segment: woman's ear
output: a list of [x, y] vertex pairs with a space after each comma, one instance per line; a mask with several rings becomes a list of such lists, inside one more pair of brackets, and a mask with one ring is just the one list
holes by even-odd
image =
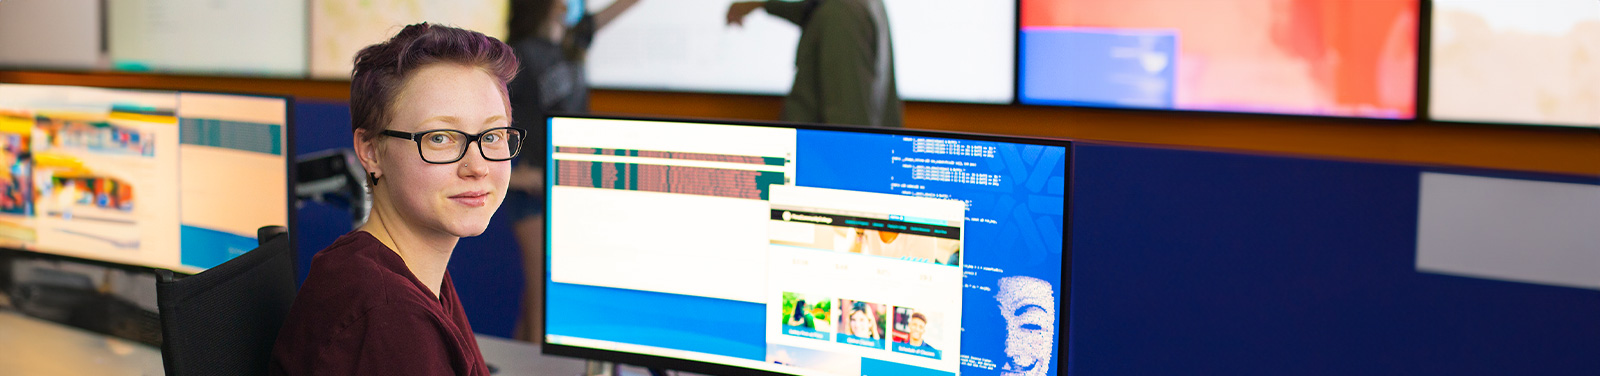
[[377, 149], [375, 146], [376, 139], [368, 139], [366, 129], [356, 129], [353, 135], [353, 146], [363, 168], [367, 172], [369, 177], [381, 177], [383, 174], [378, 164]]

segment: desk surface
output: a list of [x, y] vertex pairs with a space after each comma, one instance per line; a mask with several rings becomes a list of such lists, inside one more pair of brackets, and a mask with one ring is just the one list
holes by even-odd
[[580, 359], [542, 355], [537, 344], [519, 341], [479, 333], [476, 337], [486, 362], [495, 368], [496, 375], [580, 376], [585, 368], [585, 361]]
[[164, 375], [164, 370], [159, 348], [26, 316], [12, 311], [0, 311], [0, 350], [0, 373], [15, 375]]
[[[164, 375], [164, 370], [159, 348], [26, 316], [15, 312], [0, 310], [0, 357], [0, 374], [13, 375]], [[584, 360], [540, 355], [538, 345], [478, 333], [477, 338], [485, 360], [498, 370], [497, 375], [535, 375], [568, 376], [580, 375], [584, 368]]]

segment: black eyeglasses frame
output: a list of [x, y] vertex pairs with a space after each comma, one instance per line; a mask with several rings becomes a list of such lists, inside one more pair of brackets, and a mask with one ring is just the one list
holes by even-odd
[[[497, 127], [484, 130], [476, 135], [453, 129], [436, 129], [417, 132], [407, 132], [392, 130], [382, 130], [380, 134], [397, 138], [409, 140], [416, 144], [419, 157], [425, 162], [432, 164], [450, 164], [460, 161], [466, 154], [472, 143], [477, 143], [483, 135], [500, 130], [505, 130], [517, 138], [517, 146], [512, 149], [509, 157], [503, 158], [492, 158], [486, 155], [481, 143], [478, 143], [480, 154], [485, 160], [498, 162], [514, 159], [519, 153], [526, 139], [524, 130], [513, 127]], [[449, 161], [437, 162], [429, 160], [426, 157], [421, 145], [422, 138], [426, 135], [435, 132], [447, 132], [459, 134], [465, 137], [465, 141], [457, 156]]]

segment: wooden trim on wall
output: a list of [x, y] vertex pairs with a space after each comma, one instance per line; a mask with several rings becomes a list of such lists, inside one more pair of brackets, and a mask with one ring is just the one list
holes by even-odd
[[[1600, 129], [1472, 124], [1288, 116], [1001, 105], [906, 102], [904, 119], [911, 128], [1139, 143], [1297, 155], [1316, 157], [1551, 173], [1600, 177]], [[107, 73], [71, 73], [0, 71], [0, 82], [283, 95], [315, 100], [348, 101], [349, 83], [344, 81], [328, 81]], [[777, 120], [781, 109], [781, 97], [773, 96], [609, 90], [592, 90], [591, 108], [594, 112], [646, 116], [765, 120]]]
[[[905, 103], [905, 124], [910, 128], [1154, 144], [1384, 162], [1498, 169], [1600, 177], [1600, 129], [1584, 128], [1521, 126], [1244, 114], [916, 102]], [[782, 98], [770, 96], [594, 90], [590, 109], [596, 113], [734, 119], [778, 120]]]

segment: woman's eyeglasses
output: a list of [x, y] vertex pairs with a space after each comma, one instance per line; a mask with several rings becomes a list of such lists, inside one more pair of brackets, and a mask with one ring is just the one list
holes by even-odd
[[524, 130], [512, 127], [490, 128], [476, 135], [457, 130], [447, 129], [429, 130], [415, 133], [390, 130], [383, 130], [380, 134], [413, 141], [417, 144], [420, 155], [424, 161], [434, 164], [447, 164], [456, 162], [463, 158], [470, 144], [477, 141], [482, 156], [488, 161], [505, 161], [514, 158], [518, 153], [523, 141]]

